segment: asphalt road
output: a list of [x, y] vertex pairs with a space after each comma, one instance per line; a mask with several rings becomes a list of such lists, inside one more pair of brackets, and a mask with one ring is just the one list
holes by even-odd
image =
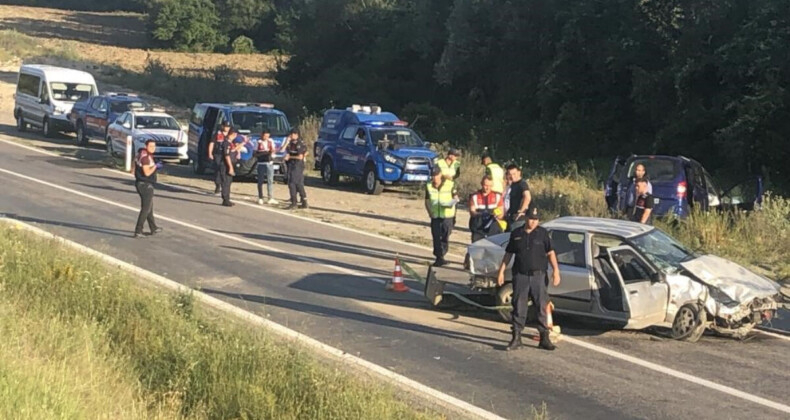
[[509, 337], [509, 326], [477, 311], [443, 312], [433, 310], [418, 294], [385, 292], [382, 282], [391, 275], [395, 252], [415, 265], [431, 256], [427, 250], [250, 206], [220, 207], [218, 197], [159, 186], [154, 207], [164, 234], [138, 240], [131, 237], [139, 202], [130, 177], [94, 162], [71, 160], [0, 142], [0, 212], [206, 292], [341, 349], [507, 418], [528, 418], [531, 407], [545, 403], [552, 418], [788, 418], [787, 386], [790, 381], [790, 340], [759, 334], [743, 342], [708, 335], [695, 344], [667, 340], [645, 332], [605, 331], [596, 325], [563, 318], [556, 319], [566, 337], [555, 353], [528, 348], [510, 354], [501, 350]]

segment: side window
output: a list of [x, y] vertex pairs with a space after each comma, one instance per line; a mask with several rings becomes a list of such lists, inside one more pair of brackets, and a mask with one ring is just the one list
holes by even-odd
[[203, 123], [203, 119], [205, 114], [205, 108], [199, 105], [196, 105], [193, 110], [190, 119], [192, 123], [196, 125], [200, 125]]
[[343, 140], [351, 142], [354, 140], [356, 133], [358, 129], [357, 127], [347, 127], [344, 131], [341, 137]]
[[21, 73], [19, 77], [18, 85], [17, 89], [19, 93], [37, 97], [39, 96], [39, 88], [41, 81], [39, 77], [37, 76], [26, 74]]
[[102, 98], [94, 98], [91, 102], [90, 107], [95, 110], [100, 110], [100, 104], [102, 100]]
[[581, 233], [554, 230], [550, 234], [552, 245], [555, 251], [557, 257], [558, 263], [578, 267], [586, 267], [585, 248], [585, 235]]
[[40, 94], [40, 99], [41, 99], [43, 103], [49, 103], [50, 99], [49, 95], [48, 90], [45, 83], [42, 82], [40, 85], [40, 90], [39, 88]]
[[625, 284], [643, 281], [650, 280], [650, 270], [634, 252], [634, 250], [626, 249], [612, 251], [612, 257], [614, 262], [619, 270]]
[[99, 102], [97, 110], [101, 112], [106, 112], [107, 110], [108, 104], [106, 99], [101, 99]]
[[129, 120], [129, 114], [127, 113], [123, 113], [119, 119], [119, 124], [122, 125], [128, 122]]

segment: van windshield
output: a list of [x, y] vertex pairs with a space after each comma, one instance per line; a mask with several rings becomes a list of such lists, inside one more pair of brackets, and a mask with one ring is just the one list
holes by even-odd
[[82, 99], [88, 98], [92, 94], [94, 89], [92, 85], [88, 84], [69, 83], [61, 82], [50, 82], [50, 89], [52, 93], [52, 98], [56, 100], [70, 102], [75, 102]]
[[374, 145], [378, 145], [381, 141], [384, 144], [381, 146], [389, 149], [395, 149], [405, 147], [423, 147], [424, 144], [421, 138], [412, 130], [404, 128], [386, 128], [382, 129], [371, 129], [369, 134]]
[[271, 136], [279, 137], [287, 135], [290, 128], [285, 117], [280, 114], [269, 112], [239, 111], [231, 112], [231, 122], [233, 127], [238, 130], [247, 130], [252, 134], [260, 134], [264, 128], [269, 128]]

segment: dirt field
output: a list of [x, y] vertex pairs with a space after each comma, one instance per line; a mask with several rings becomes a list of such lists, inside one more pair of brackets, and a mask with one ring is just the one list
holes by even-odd
[[71, 50], [81, 58], [94, 64], [116, 65], [130, 71], [141, 72], [145, 67], [147, 60], [159, 60], [174, 70], [189, 74], [202, 74], [211, 69], [223, 65], [230, 67], [239, 71], [245, 84], [252, 85], [267, 85], [271, 83], [276, 66], [275, 60], [270, 56], [261, 54], [249, 55], [200, 54], [159, 51], [153, 50], [144, 30], [144, 15], [125, 13], [102, 13], [80, 12], [28, 7], [1, 5], [0, 10], [0, 30], [13, 30], [37, 39], [44, 45]]

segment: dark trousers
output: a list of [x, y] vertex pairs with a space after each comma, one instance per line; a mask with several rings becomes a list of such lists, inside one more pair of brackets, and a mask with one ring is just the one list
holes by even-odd
[[215, 175], [214, 179], [215, 185], [215, 193], [220, 191], [221, 190], [222, 180], [222, 167], [225, 165], [218, 163], [215, 160], [214, 165]]
[[147, 220], [149, 227], [152, 232], [156, 229], [156, 225], [153, 210], [154, 187], [152, 183], [136, 181], [135, 185], [137, 191], [141, 199], [141, 209], [136, 224], [135, 233], [142, 233], [145, 221]]
[[453, 218], [431, 218], [431, 230], [433, 245], [433, 255], [438, 259], [443, 259], [447, 253], [449, 248], [449, 238], [453, 228]]
[[233, 177], [228, 172], [226, 165], [223, 164], [218, 166], [218, 170], [217, 171], [218, 175], [217, 179], [219, 184], [221, 188], [221, 196], [224, 203], [230, 203], [231, 184], [232, 186]]
[[306, 194], [304, 186], [304, 161], [300, 160], [289, 160], [287, 163], [287, 170], [288, 174], [287, 177], [291, 204], [297, 204], [297, 193], [298, 193], [303, 203], [306, 202]]
[[515, 331], [522, 331], [526, 323], [528, 307], [528, 300], [530, 297], [538, 312], [538, 331], [543, 332], [548, 330], [547, 325], [547, 317], [546, 306], [548, 302], [547, 279], [547, 273], [544, 271], [536, 271], [529, 275], [521, 274], [514, 274], [513, 279], [513, 291], [512, 302], [513, 306], [512, 319], [512, 326]]

